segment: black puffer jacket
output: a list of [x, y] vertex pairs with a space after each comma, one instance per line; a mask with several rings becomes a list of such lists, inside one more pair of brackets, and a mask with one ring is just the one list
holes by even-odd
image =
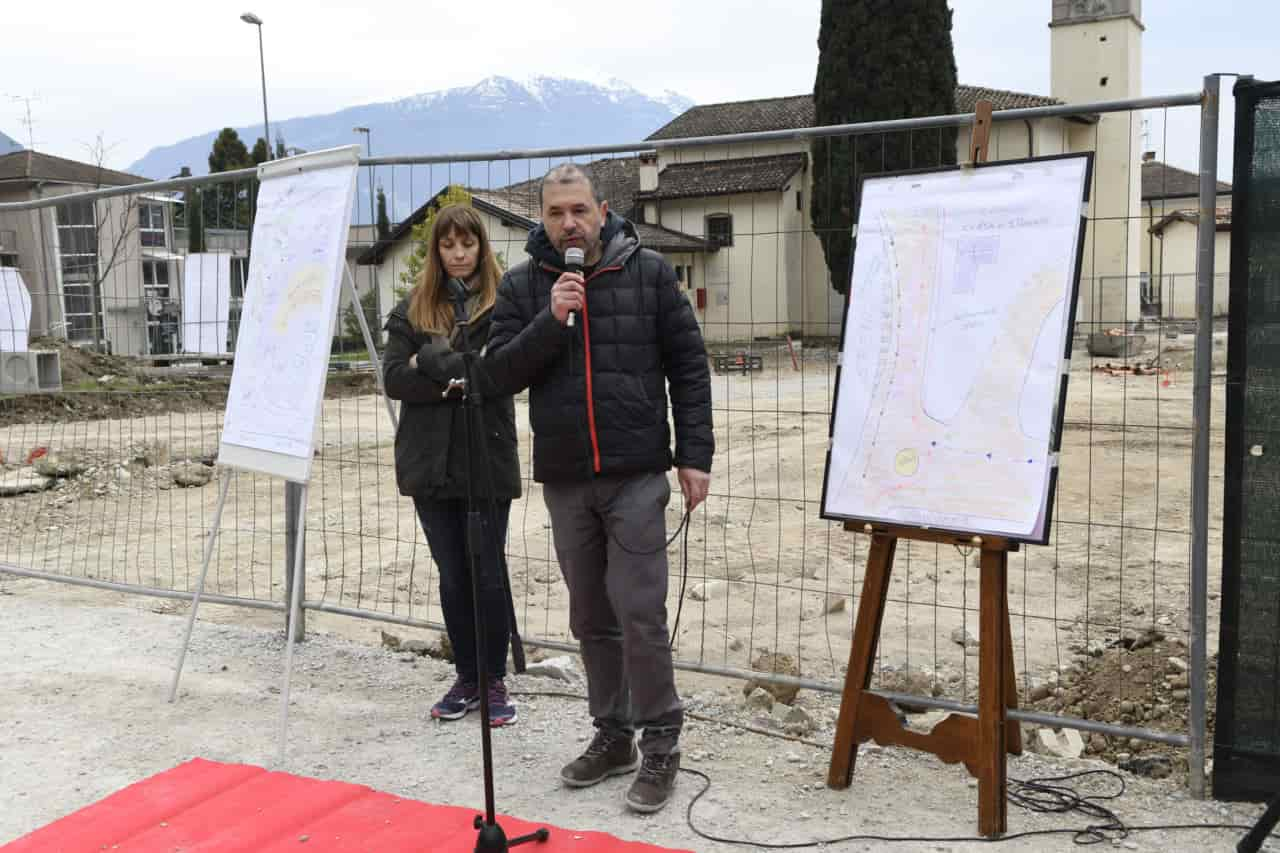
[[[603, 258], [587, 275], [587, 306], [574, 328], [564, 328], [551, 350], [540, 349], [548, 338], [529, 333], [549, 316], [550, 289], [561, 273], [560, 257], [541, 226], [532, 231], [526, 247], [531, 259], [508, 271], [500, 287], [485, 362], [499, 386], [510, 388], [520, 382], [517, 371], [529, 380], [534, 476], [538, 482], [582, 481], [594, 476], [667, 471], [673, 464], [710, 472], [714, 450], [709, 369], [704, 343], [690, 304], [679, 291], [674, 270], [659, 253], [641, 247], [633, 225], [610, 212], [602, 230]], [[668, 417], [668, 382], [676, 437], [673, 455]]]
[[[397, 484], [402, 495], [433, 499], [464, 499], [467, 495], [468, 461], [465, 451], [465, 414], [455, 392], [449, 400], [442, 399], [446, 376], [439, 365], [453, 355], [462, 360], [443, 336], [419, 331], [408, 321], [408, 299], [394, 307], [385, 326], [389, 334], [383, 366], [386, 395], [402, 402], [395, 442], [395, 461]], [[477, 455], [472, 495], [478, 498], [514, 499], [522, 494], [513, 401], [509, 395], [481, 396], [485, 435], [480, 435], [480, 424], [476, 424], [471, 443], [472, 453], [479, 454], [481, 439], [487, 443], [490, 477], [485, 474], [482, 456]], [[468, 342], [473, 350], [481, 349], [489, 333], [493, 313], [491, 309], [474, 320]], [[417, 353], [420, 369], [409, 367], [409, 359]]]

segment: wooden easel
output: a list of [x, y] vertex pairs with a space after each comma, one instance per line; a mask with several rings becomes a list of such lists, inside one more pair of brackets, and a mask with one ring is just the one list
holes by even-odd
[[[998, 538], [946, 534], [911, 528], [859, 526], [850, 521], [845, 530], [870, 532], [871, 543], [843, 691], [828, 779], [829, 787], [843, 789], [851, 785], [859, 743], [872, 740], [879, 744], [905, 746], [934, 754], [946, 763], [962, 762], [979, 783], [979, 832], [987, 837], [1006, 832], [1007, 800], [1006, 753], [1022, 754], [1021, 734], [1017, 722], [1006, 718], [1006, 708], [1017, 708], [1016, 680], [1007, 602], [1007, 556], [1019, 544]], [[978, 717], [951, 714], [926, 735], [904, 728], [887, 700], [868, 692], [898, 539], [980, 548], [979, 663]]]
[[[841, 789], [851, 786], [859, 743], [872, 740], [880, 744], [905, 746], [934, 754], [946, 763], [962, 762], [979, 784], [979, 832], [987, 838], [1007, 832], [1007, 790], [1006, 755], [1022, 753], [1021, 734], [1017, 721], [1007, 720], [1006, 709], [1017, 707], [1016, 681], [1007, 598], [1007, 553], [1018, 550], [1018, 543], [997, 537], [984, 537], [911, 528], [846, 522], [846, 530], [870, 534], [871, 543], [849, 658], [828, 779], [829, 787]], [[978, 716], [951, 714], [926, 735], [904, 728], [887, 699], [868, 692], [887, 596], [897, 540], [906, 539], [980, 549], [979, 670]], [[986, 161], [992, 106], [987, 100], [977, 103], [969, 152], [971, 164]]]

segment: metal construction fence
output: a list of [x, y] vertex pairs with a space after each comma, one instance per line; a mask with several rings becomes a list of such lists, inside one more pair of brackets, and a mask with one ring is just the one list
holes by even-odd
[[[1095, 166], [1051, 544], [1010, 556], [1010, 610], [1024, 721], [1086, 729], [1091, 751], [1117, 759], [1173, 745], [1197, 792], [1203, 791], [1208, 619], [1216, 617], [1222, 481], [1208, 463], [1220, 455], [1225, 328], [1213, 322], [1213, 228], [1181, 229], [1177, 215], [1216, 207], [1217, 77], [1202, 92], [1124, 102], [996, 110], [990, 161], [1092, 150]], [[463, 197], [479, 210], [506, 265], [522, 261], [527, 231], [539, 219], [538, 178], [558, 161], [586, 166], [613, 209], [635, 221], [642, 241], [668, 256], [700, 320], [712, 364], [716, 451], [710, 498], [690, 519], [686, 582], [680, 540], [671, 546], [669, 611], [682, 610], [675, 649], [680, 667], [731, 676], [758, 674], [816, 689], [838, 690], [852, 632], [868, 541], [819, 512], [845, 299], [832, 285], [819, 235], [848, 225], [812, 219], [813, 140], [841, 139], [852, 149], [903, 135], [966, 151], [972, 114], [562, 150], [374, 158], [361, 162], [369, 186], [382, 188], [390, 227], [354, 225], [348, 255], [362, 306], [374, 330], [411, 279], [418, 236], [438, 202]], [[186, 600], [192, 593], [217, 495], [211, 482], [247, 267], [255, 187], [252, 169], [0, 204], [0, 229], [10, 229], [19, 248], [6, 256], [32, 294], [33, 348], [59, 351], [62, 389], [0, 396], [0, 442], [5, 490], [0, 572]], [[304, 527], [305, 611], [435, 627], [441, 622], [433, 565], [410, 502], [394, 487], [393, 432], [349, 299], [339, 315]], [[875, 686], [931, 707], [971, 709], [976, 693], [977, 567], [974, 554], [904, 541], [890, 591]], [[290, 526], [282, 482], [244, 473], [232, 483], [205, 594], [210, 601], [283, 611]], [[539, 486], [531, 476], [525, 394], [516, 400], [525, 495], [513, 505], [507, 551], [521, 633], [531, 642], [571, 649], [566, 600]], [[1150, 168], [1139, 149], [1143, 122], [1192, 109], [1201, 115], [1200, 172]], [[669, 530], [679, 523], [678, 499], [668, 510]]]

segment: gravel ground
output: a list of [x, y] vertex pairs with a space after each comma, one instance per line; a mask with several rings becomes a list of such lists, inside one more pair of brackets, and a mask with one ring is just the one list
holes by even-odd
[[[183, 613], [153, 613], [155, 601], [0, 577], [0, 616], [7, 652], [0, 657], [5, 713], [0, 729], [0, 843], [7, 842], [130, 784], [193, 757], [254, 764], [308, 776], [360, 783], [414, 799], [483, 808], [480, 741], [475, 715], [460, 723], [435, 724], [425, 712], [452, 676], [444, 661], [379, 646], [379, 626], [365, 623], [369, 642], [313, 632], [295, 656], [287, 758], [279, 760], [279, 712], [284, 653], [282, 631], [243, 624], [244, 612], [203, 605], [186, 663], [178, 703], [165, 701], [184, 626]], [[910, 751], [864, 746], [853, 787], [841, 792], [824, 785], [836, 697], [803, 692], [794, 702], [814, 722], [809, 744], [730, 725], [761, 725], [760, 710], [746, 708], [739, 682], [680, 674], [681, 689], [698, 719], [690, 719], [683, 743], [685, 765], [710, 775], [714, 785], [695, 808], [694, 821], [707, 833], [781, 844], [856, 833], [966, 837], [976, 830], [976, 789], [962, 769]], [[712, 853], [743, 848], [700, 839], [687, 825], [684, 812], [703, 782], [684, 774], [674, 803], [656, 816], [636, 817], [623, 806], [624, 778], [582, 791], [568, 791], [557, 782], [558, 767], [583, 747], [590, 729], [585, 704], [572, 698], [520, 696], [520, 723], [494, 734], [498, 810], [572, 829], [596, 830], [676, 848]], [[1127, 823], [1251, 823], [1260, 807], [1191, 801], [1177, 781], [1126, 777], [1129, 791], [1114, 807]], [[1232, 851], [1242, 831], [1207, 830], [1139, 833], [1115, 846], [1143, 850]], [[1105, 766], [1093, 761], [1058, 761], [1030, 754], [1010, 762], [1012, 778], [1042, 777]], [[989, 849], [989, 845], [963, 840], [910, 844], [858, 841], [829, 849], [963, 851]], [[1010, 832], [1084, 826], [1084, 816], [1037, 815], [1010, 806]], [[513, 691], [582, 691], [582, 683], [526, 675], [508, 680]], [[996, 849], [1027, 852], [1075, 849], [1070, 836], [1012, 840]]]

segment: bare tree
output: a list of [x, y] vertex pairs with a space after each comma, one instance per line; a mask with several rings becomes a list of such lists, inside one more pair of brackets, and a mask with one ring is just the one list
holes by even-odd
[[[127, 249], [131, 237], [140, 227], [138, 195], [131, 195], [91, 201], [94, 231], [93, 240], [96, 257], [95, 262], [88, 267], [89, 291], [93, 342], [95, 347], [102, 347], [103, 335], [100, 325], [104, 308], [101, 296], [104, 283], [117, 267], [130, 259]], [[99, 189], [109, 185], [104, 179], [107, 171], [104, 164], [114, 146], [107, 146], [100, 131], [94, 143], [85, 145], [95, 167], [94, 188]]]

